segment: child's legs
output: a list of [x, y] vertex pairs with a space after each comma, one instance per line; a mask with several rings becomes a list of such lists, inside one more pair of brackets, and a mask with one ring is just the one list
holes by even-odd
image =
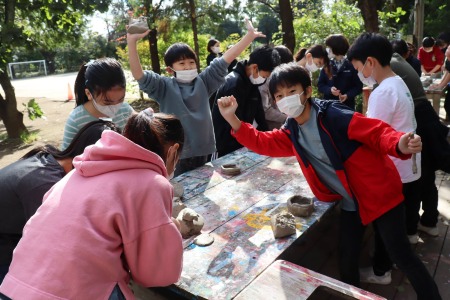
[[417, 233], [417, 227], [420, 217], [419, 212], [420, 208], [421, 196], [421, 181], [417, 180], [409, 183], [403, 183], [403, 191], [405, 207], [406, 217], [406, 230], [408, 235], [413, 235]]
[[207, 163], [208, 156], [206, 155], [204, 156], [198, 156], [181, 159], [178, 162], [175, 169], [174, 176], [177, 176], [194, 169], [202, 166], [206, 163]]
[[435, 227], [438, 221], [439, 212], [438, 209], [438, 191], [436, 187], [435, 180], [435, 173], [436, 172], [432, 171], [426, 174], [422, 173], [421, 182], [421, 196], [423, 213], [420, 219], [421, 224], [428, 227]]
[[341, 281], [358, 287], [360, 286], [359, 265], [359, 261], [362, 239], [365, 227], [361, 223], [358, 212], [353, 212], [341, 210], [340, 216], [339, 249], [339, 265]]
[[377, 229], [391, 259], [408, 278], [416, 292], [419, 300], [422, 299], [441, 299], [436, 285], [425, 266], [414, 253], [411, 247], [406, 234], [404, 205], [402, 203], [384, 214], [374, 221], [374, 225]]
[[387, 251], [382, 239], [381, 235], [375, 223], [373, 227], [374, 231], [374, 235], [375, 247], [374, 255], [372, 259], [373, 267], [374, 274], [378, 276], [383, 276], [384, 274], [392, 269], [392, 262]]

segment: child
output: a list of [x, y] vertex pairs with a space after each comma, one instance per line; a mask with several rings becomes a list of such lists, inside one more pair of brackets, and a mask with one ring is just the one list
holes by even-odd
[[159, 103], [161, 112], [173, 114], [180, 118], [186, 133], [185, 143], [186, 143], [177, 166], [175, 176], [196, 168], [205, 164], [209, 155], [215, 152], [215, 146], [214, 133], [209, 105], [209, 97], [224, 83], [228, 65], [257, 37], [264, 37], [263, 33], [257, 32], [249, 22], [247, 34], [235, 45], [227, 51], [219, 58], [212, 61], [210, 65], [201, 73], [197, 75], [197, 58], [195, 53], [188, 45], [181, 43], [174, 44], [169, 47], [164, 56], [164, 61], [166, 65], [166, 71], [175, 77], [165, 77], [150, 71], [142, 71], [137, 50], [137, 40], [146, 36], [149, 32], [141, 34], [127, 34], [130, 66], [133, 77], [138, 81], [140, 88]]
[[338, 100], [354, 110], [355, 108], [355, 97], [362, 93], [362, 84], [357, 75], [357, 73], [350, 62], [345, 56], [350, 46], [348, 41], [342, 34], [335, 34], [328, 36], [325, 42], [327, 47], [328, 56], [330, 60], [329, 68], [322, 68], [318, 81], [318, 89], [323, 95], [324, 99], [334, 100]]
[[[285, 121], [287, 116], [280, 111], [276, 106], [275, 102], [272, 97], [269, 91], [269, 82], [267, 79], [264, 84], [258, 87], [260, 93], [265, 116], [266, 122], [268, 126], [268, 130], [271, 130], [275, 128], [280, 128]], [[293, 55], [291, 51], [286, 46], [282, 45], [278, 45], [273, 48], [279, 53], [280, 57], [280, 63], [286, 63], [293, 62]]]
[[427, 270], [411, 249], [405, 231], [403, 199], [401, 181], [394, 165], [387, 155], [405, 158], [421, 150], [420, 137], [416, 135], [410, 139], [410, 134], [397, 132], [387, 124], [379, 120], [367, 118], [349, 109], [344, 105], [335, 101], [324, 101], [311, 98], [312, 90], [310, 76], [305, 69], [295, 64], [283, 64], [274, 70], [270, 78], [270, 90], [280, 110], [288, 115], [288, 119], [281, 129], [268, 132], [259, 132], [249, 124], [240, 121], [235, 114], [237, 105], [233, 96], [219, 99], [219, 107], [223, 116], [230, 124], [233, 130], [233, 134], [241, 144], [260, 154], [278, 157], [296, 156], [304, 175], [316, 197], [323, 201], [341, 200], [340, 243], [339, 248], [341, 280], [359, 287], [359, 276], [358, 259], [360, 252], [364, 226], [372, 222], [379, 228], [388, 251], [399, 268], [404, 271], [421, 299], [440, 299], [438, 290]]
[[[392, 46], [388, 39], [380, 34], [368, 33], [363, 33], [353, 43], [348, 53], [348, 58], [358, 71], [361, 81], [370, 85], [369, 81], [380, 84], [370, 94], [366, 116], [379, 119], [389, 124], [396, 130], [404, 132], [415, 132], [417, 125], [414, 113], [414, 103], [409, 90], [403, 80], [392, 71], [390, 64], [393, 52]], [[390, 157], [395, 165], [402, 180], [406, 219], [406, 230], [410, 244], [416, 244], [418, 240], [416, 215], [417, 211], [416, 204], [420, 202], [420, 194], [421, 188], [419, 180], [421, 173], [421, 154], [419, 153], [406, 161], [395, 157]], [[374, 229], [376, 242], [373, 260], [373, 266], [361, 270], [361, 281], [379, 284], [389, 284], [391, 280], [391, 261], [383, 245], [381, 233], [376, 226]]]
[[81, 127], [90, 122], [103, 118], [110, 119], [122, 130], [128, 118], [134, 111], [128, 103], [124, 102], [125, 97], [126, 79], [122, 67], [118, 61], [112, 58], [103, 58], [91, 62], [82, 66], [79, 71], [74, 85], [76, 102], [76, 107], [70, 114], [65, 126], [63, 139], [61, 149], [66, 149], [75, 135]]
[[[12, 299], [36, 299], [41, 298], [68, 299], [135, 299], [127, 285], [130, 278], [144, 286], [164, 286], [176, 282], [181, 274], [183, 249], [181, 234], [171, 217], [172, 209], [173, 188], [168, 179], [174, 169], [183, 146], [184, 134], [180, 121], [171, 115], [156, 114], [149, 108], [139, 113], [131, 116], [124, 129], [123, 136], [113, 131], [105, 131], [99, 141], [73, 160], [74, 170], [52, 187], [35, 215], [29, 220], [24, 229], [23, 237], [15, 250], [9, 271], [0, 287], [0, 293]], [[113, 294], [120, 298], [109, 298]]]
[[306, 68], [309, 72], [313, 73], [317, 71], [324, 66], [327, 67], [329, 63], [328, 55], [325, 49], [320, 45], [315, 45], [309, 48], [302, 48], [295, 54], [294, 59], [299, 65]]
[[43, 146], [32, 149], [19, 160], [7, 166], [0, 170], [0, 193], [2, 196], [0, 200], [0, 205], [2, 208], [0, 211], [0, 234], [1, 238], [0, 247], [0, 284], [6, 274], [12, 259], [13, 250], [21, 238], [23, 229], [25, 224], [31, 217], [42, 203], [42, 200], [46, 192], [57, 182], [73, 169], [72, 161], [75, 156], [82, 154], [85, 148], [99, 140], [103, 131], [108, 129], [120, 132], [113, 123], [101, 120], [97, 120], [89, 123], [79, 130], [66, 150], [60, 151], [50, 145]]
[[[272, 47], [264, 45], [252, 51], [248, 60], [239, 61], [232, 73], [226, 77], [225, 82], [217, 92], [216, 99], [228, 95], [233, 94], [240, 106], [237, 115], [243, 120], [250, 123], [257, 122], [259, 130], [263, 131], [268, 130], [259, 89], [270, 75], [271, 71], [280, 63], [280, 54]], [[218, 157], [220, 157], [232, 152], [242, 147], [230, 134], [230, 126], [221, 115], [218, 107], [214, 104], [212, 114]]]
[[439, 47], [435, 45], [435, 39], [432, 37], [425, 37], [422, 42], [422, 47], [419, 48], [418, 57], [422, 65], [421, 70], [424, 75], [431, 75], [437, 73], [439, 73], [444, 62], [444, 56], [442, 52]]

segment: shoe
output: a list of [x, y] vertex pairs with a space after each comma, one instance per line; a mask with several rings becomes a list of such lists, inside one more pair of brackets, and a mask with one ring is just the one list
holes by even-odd
[[408, 239], [410, 244], [414, 245], [418, 243], [419, 237], [417, 233], [416, 234], [410, 235], [408, 235]]
[[435, 237], [439, 236], [439, 231], [437, 227], [430, 227], [422, 225], [419, 221], [418, 227], [418, 231], [419, 230], [426, 233], [431, 236]]
[[391, 271], [387, 271], [384, 275], [380, 276], [375, 275], [373, 269], [373, 267], [369, 267], [365, 268], [361, 268], [360, 271], [360, 281], [362, 282], [376, 284], [384, 285], [388, 285], [390, 284], [392, 280], [391, 275]]

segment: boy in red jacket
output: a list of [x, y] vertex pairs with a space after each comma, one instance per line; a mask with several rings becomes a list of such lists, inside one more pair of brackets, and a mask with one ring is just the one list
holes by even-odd
[[373, 222], [379, 231], [390, 257], [407, 276], [420, 299], [440, 299], [439, 291], [428, 271], [411, 249], [406, 232], [401, 179], [395, 167], [388, 155], [405, 159], [421, 151], [421, 138], [416, 135], [410, 139], [410, 133], [399, 133], [382, 121], [368, 118], [335, 101], [326, 101], [311, 98], [312, 93], [311, 80], [307, 71], [296, 64], [285, 64], [276, 68], [271, 75], [269, 88], [280, 110], [289, 117], [281, 129], [268, 132], [259, 132], [249, 124], [241, 121], [235, 115], [237, 104], [233, 96], [223, 97], [218, 101], [220, 111], [225, 120], [231, 125], [233, 136], [243, 145], [260, 154], [276, 157], [296, 156], [304, 175], [316, 197], [322, 201], [331, 201], [340, 200], [341, 208], [339, 258], [341, 280], [356, 286], [360, 286], [358, 259], [365, 225]]

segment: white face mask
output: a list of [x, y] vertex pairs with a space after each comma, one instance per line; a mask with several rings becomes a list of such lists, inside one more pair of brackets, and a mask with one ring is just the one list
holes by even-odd
[[317, 65], [316, 65], [313, 60], [311, 64], [310, 65], [307, 61], [305, 68], [306, 66], [306, 69], [312, 73], [318, 70], [319, 69]]
[[221, 50], [220, 47], [212, 47], [211, 49], [213, 53], [217, 54], [220, 53]]
[[181, 83], [189, 83], [193, 81], [198, 75], [197, 69], [185, 70], [176, 71], [172, 69], [175, 73], [176, 80]]
[[301, 102], [300, 96], [305, 92], [303, 91], [302, 93], [289, 96], [283, 98], [276, 103], [280, 111], [287, 115], [288, 117], [295, 118], [301, 115], [304, 110], [305, 106]]
[[327, 47], [326, 49], [328, 56], [329, 59], [331, 59], [335, 58], [335, 55], [330, 48]]
[[258, 77], [256, 78], [253, 77], [253, 74], [250, 75], [249, 78], [252, 84], [257, 85], [263, 84], [266, 80], [266, 78], [263, 78], [263, 77], [259, 75], [259, 70], [258, 72]]
[[[364, 77], [363, 72], [365, 66], [367, 62], [367, 59], [361, 71], [358, 71], [358, 76], [361, 81], [363, 84], [369, 86], [367, 87], [372, 87], [378, 82], [370, 75], [368, 78]], [[373, 74], [373, 71], [372, 72]]]
[[119, 103], [114, 105], [102, 105], [98, 104], [94, 98], [92, 98], [92, 103], [96, 110], [105, 115], [111, 118], [113, 118], [117, 113], [120, 109], [123, 103]]

